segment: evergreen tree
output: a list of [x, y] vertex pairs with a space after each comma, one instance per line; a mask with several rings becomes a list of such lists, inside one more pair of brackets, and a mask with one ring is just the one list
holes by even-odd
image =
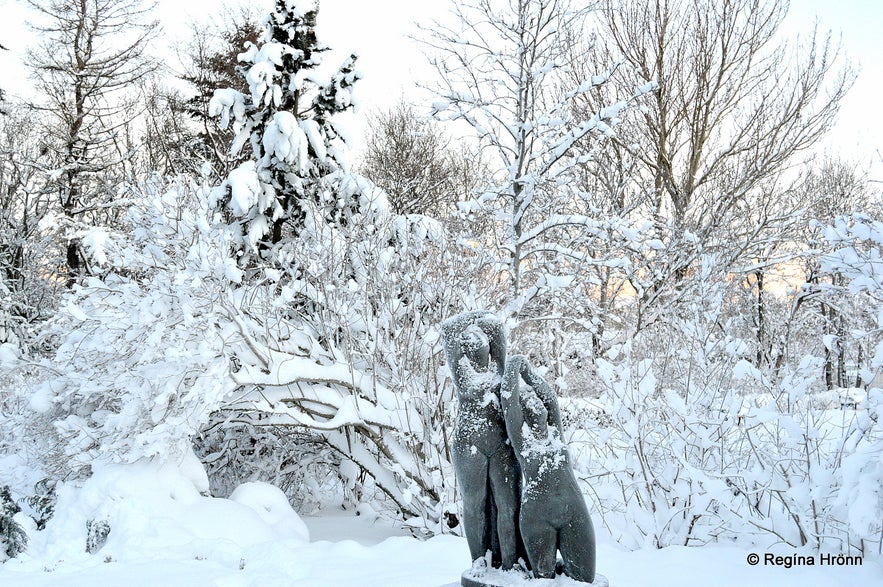
[[[237, 57], [246, 47], [248, 43], [257, 43], [263, 32], [263, 18], [256, 13], [244, 9], [240, 12], [224, 14], [223, 23], [209, 26], [201, 22], [190, 25], [193, 37], [184, 50], [184, 69], [180, 78], [189, 83], [194, 93], [187, 98], [176, 94], [170, 102], [170, 118], [176, 120], [187, 119], [181, 126], [189, 131], [182, 138], [181, 144], [175, 146], [183, 151], [183, 157], [192, 162], [191, 168], [199, 169], [205, 161], [211, 164], [214, 178], [224, 178], [235, 167], [250, 157], [245, 152], [234, 158], [228, 152], [234, 136], [230, 129], [220, 129], [216, 117], [209, 115], [209, 103], [216, 89], [233, 88], [242, 92], [249, 92], [248, 82], [238, 71]], [[160, 138], [167, 134], [158, 129]]]
[[334, 186], [344, 162], [341, 156], [342, 139], [332, 120], [333, 115], [351, 108], [350, 88], [359, 77], [355, 70], [355, 56], [351, 55], [329, 80], [320, 83], [316, 70], [320, 63], [320, 54], [327, 49], [318, 42], [315, 31], [318, 5], [310, 0], [276, 0], [274, 10], [267, 21], [263, 37], [259, 45], [251, 44], [240, 58], [244, 63], [239, 69], [250, 87], [249, 96], [230, 88], [216, 91], [210, 105], [210, 113], [221, 117], [222, 128], [231, 123], [236, 134], [231, 150], [234, 156], [249, 142], [254, 157], [234, 169], [223, 184], [218, 199], [224, 200], [243, 226], [243, 253], [279, 243], [285, 235], [286, 224], [295, 233], [300, 232], [306, 221], [308, 207], [314, 203], [326, 220], [341, 222], [350, 203], [338, 202]]
[[15, 557], [26, 549], [28, 540], [27, 535], [20, 525], [12, 518], [15, 514], [21, 511], [19, 507], [12, 498], [10, 492], [10, 488], [7, 486], [0, 488], [0, 556], [4, 556], [11, 558]]

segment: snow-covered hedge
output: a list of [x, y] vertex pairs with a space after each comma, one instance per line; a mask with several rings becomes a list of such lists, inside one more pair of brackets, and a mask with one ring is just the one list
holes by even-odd
[[[580, 474], [604, 524], [618, 541], [630, 547], [688, 545], [734, 540], [766, 547], [774, 543], [852, 553], [877, 553], [883, 531], [883, 464], [883, 390], [869, 386], [858, 407], [816, 401], [824, 393], [824, 358], [805, 354], [796, 362], [761, 370], [751, 362], [750, 341], [741, 340], [722, 309], [729, 284], [712, 280], [688, 297], [684, 311], [613, 349], [607, 359], [597, 361], [601, 396], [574, 418], [577, 424], [570, 432]], [[878, 327], [861, 334], [879, 342], [883, 324], [883, 224], [866, 216], [839, 219], [825, 231], [829, 249], [821, 257], [823, 270], [845, 276], [849, 285], [842, 291], [832, 287], [828, 294], [848, 298], [860, 294], [877, 307]], [[868, 363], [872, 371], [881, 368], [883, 343], [877, 342], [877, 353]]]

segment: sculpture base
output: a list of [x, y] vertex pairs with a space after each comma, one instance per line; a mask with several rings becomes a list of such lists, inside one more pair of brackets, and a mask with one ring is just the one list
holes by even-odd
[[524, 571], [515, 569], [507, 571], [484, 567], [473, 568], [462, 573], [461, 580], [462, 587], [590, 587], [609, 587], [609, 582], [605, 576], [596, 573], [593, 583], [587, 583], [562, 575], [558, 575], [553, 579], [535, 579], [531, 574]]

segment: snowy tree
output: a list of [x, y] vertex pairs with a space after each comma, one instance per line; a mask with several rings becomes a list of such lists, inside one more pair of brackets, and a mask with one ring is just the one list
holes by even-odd
[[544, 2], [534, 0], [500, 3], [481, 0], [456, 4], [453, 9], [455, 24], [436, 23], [426, 29], [432, 61], [441, 78], [440, 99], [433, 104], [438, 116], [448, 120], [465, 121], [476, 134], [482, 149], [494, 154], [490, 165], [498, 170], [493, 187], [465, 208], [492, 207], [502, 220], [504, 234], [499, 244], [501, 268], [505, 271], [508, 289], [506, 299], [512, 312], [519, 312], [532, 300], [572, 282], [575, 268], [595, 262], [584, 246], [584, 237], [607, 229], [595, 215], [567, 213], [568, 203], [581, 197], [573, 183], [573, 171], [593, 157], [585, 139], [590, 135], [607, 135], [629, 99], [654, 87], [650, 83], [639, 84], [613, 105], [599, 108], [585, 118], [574, 117], [573, 102], [607, 80], [609, 68], [574, 84], [564, 83], [569, 66], [567, 47], [585, 21], [589, 9], [584, 4], [563, 0]]
[[[82, 239], [85, 252], [102, 277], [89, 277], [67, 294], [56, 317], [47, 326], [44, 334], [58, 336], [59, 344], [52, 357], [40, 363], [47, 370], [33, 391], [31, 408], [54, 419], [58, 445], [45, 459], [45, 468], [59, 477], [83, 471], [96, 462], [132, 462], [142, 459], [171, 459], [187, 452], [192, 435], [234, 387], [228, 378], [229, 360], [223, 350], [235, 328], [220, 317], [228, 272], [237, 270], [229, 254], [234, 234], [207, 211], [207, 196], [198, 197], [184, 185], [163, 191], [160, 186], [147, 186], [139, 198], [142, 203], [129, 209], [122, 232], [93, 229]], [[54, 369], [54, 364], [68, 363], [64, 370]]]
[[865, 331], [868, 327], [868, 319], [873, 323], [873, 310], [868, 317], [868, 308], [860, 301], [830, 294], [841, 290], [849, 278], [838, 271], [829, 272], [823, 269], [818, 253], [826, 244], [824, 228], [831, 220], [856, 213], [872, 213], [874, 196], [871, 185], [852, 162], [827, 158], [811, 169], [801, 186], [809, 220], [802, 227], [799, 238], [806, 250], [817, 253], [803, 256], [801, 265], [805, 284], [796, 297], [794, 305], [810, 316], [803, 318], [818, 325], [811, 330], [816, 334], [815, 343], [822, 342], [824, 349], [812, 349], [815, 354], [823, 353], [825, 357], [824, 379], [828, 389], [848, 387], [856, 383], [847, 381], [846, 364], [859, 365], [872, 351], [853, 339], [851, 332]]
[[157, 172], [171, 174], [184, 172], [197, 176], [205, 172], [204, 164], [210, 164], [210, 176], [214, 179], [226, 177], [231, 170], [250, 157], [250, 153], [243, 151], [232, 157], [229, 150], [233, 137], [231, 128], [221, 129], [217, 117], [209, 115], [209, 103], [215, 90], [230, 87], [248, 94], [248, 81], [236, 72], [238, 55], [245, 50], [247, 42], [257, 42], [263, 31], [260, 16], [254, 11], [243, 8], [239, 11], [223, 11], [216, 20], [195, 22], [190, 25], [191, 35], [179, 49], [180, 64], [176, 75], [188, 84], [188, 91], [157, 85], [146, 90], [148, 96], [145, 135], [143, 139], [147, 169]]
[[242, 57], [241, 71], [251, 88], [248, 96], [231, 88], [216, 91], [210, 103], [210, 113], [221, 117], [222, 127], [232, 124], [235, 135], [231, 151], [234, 155], [249, 143], [253, 158], [230, 172], [225, 183], [227, 193], [224, 199], [234, 216], [242, 224], [244, 253], [279, 243], [285, 235], [286, 226], [295, 233], [302, 229], [307, 217], [307, 205], [318, 205], [329, 220], [340, 219], [351, 203], [337, 201], [333, 185], [343, 162], [341, 158], [342, 139], [331, 117], [352, 107], [351, 88], [359, 77], [355, 69], [355, 56], [351, 55], [330, 79], [320, 82], [316, 70], [325, 47], [319, 44], [314, 30], [319, 6], [311, 0], [277, 0], [259, 45], [251, 44]]
[[378, 112], [370, 118], [366, 150], [360, 170], [386, 193], [393, 211], [400, 214], [424, 214], [439, 218], [449, 217], [456, 211], [456, 202], [471, 199], [486, 179], [487, 172], [481, 160], [480, 153], [468, 148], [464, 141], [455, 142], [444, 134], [431, 120], [421, 116], [414, 105], [402, 101], [386, 112]]
[[[5, 101], [5, 93], [2, 87], [0, 87], [0, 115], [5, 114], [6, 112], [6, 107], [4, 103]], [[9, 50], [0, 43], [0, 50]]]
[[640, 114], [624, 118], [615, 138], [631, 166], [629, 191], [644, 200], [642, 215], [655, 224], [651, 237], [661, 244], [631, 281], [642, 303], [641, 326], [671, 313], [666, 301], [678, 298], [682, 285], [703, 254], [719, 254], [722, 274], [741, 266], [750, 271], [763, 256], [765, 244], [772, 238], [786, 239], [791, 226], [787, 219], [798, 207], [781, 196], [791, 185], [781, 177], [829, 128], [855, 76], [847, 66], [838, 71], [839, 56], [830, 36], [823, 38], [815, 31], [791, 48], [782, 42], [782, 23], [788, 8], [786, 1], [729, 0], [672, 2], [658, 1], [606, 0], [599, 14], [597, 60], [622, 62], [621, 75], [610, 81], [626, 89], [641, 80], [654, 79], [659, 85]]
[[41, 18], [35, 29], [42, 37], [41, 45], [28, 53], [37, 89], [42, 101], [34, 106], [46, 114], [47, 148], [51, 150], [55, 158], [52, 184], [57, 193], [64, 220], [67, 277], [69, 285], [89, 271], [81, 245], [82, 230], [97, 224], [119, 207], [117, 189], [125, 176], [125, 163], [133, 156], [124, 132], [134, 116], [133, 98], [127, 94], [134, 84], [151, 73], [157, 65], [145, 53], [148, 41], [156, 35], [157, 25], [155, 21], [145, 21], [148, 11], [139, 0], [51, 0], [47, 2], [30, 2]]
[[55, 306], [59, 287], [53, 280], [50, 268], [63, 263], [58, 250], [40, 227], [41, 223], [49, 220], [57, 209], [53, 194], [46, 189], [44, 141], [34, 112], [17, 104], [0, 121], [0, 239], [0, 323], [5, 323], [5, 335], [0, 333], [0, 343], [10, 339], [15, 330], [17, 342], [24, 345], [28, 342], [24, 336], [27, 325], [48, 317]]
[[[454, 507], [456, 489], [451, 477], [446, 430], [451, 389], [439, 372], [441, 352], [437, 328], [448, 310], [462, 305], [461, 275], [454, 275], [439, 223], [423, 216], [390, 214], [386, 195], [368, 179], [348, 172], [339, 131], [332, 117], [353, 105], [350, 90], [357, 79], [352, 56], [330, 78], [322, 81], [316, 69], [322, 49], [314, 33], [318, 8], [309, 2], [278, 1], [260, 44], [250, 47], [242, 57], [250, 95], [227, 89], [216, 92], [210, 108], [236, 131], [232, 152], [251, 145], [252, 159], [235, 168], [213, 193], [214, 201], [224, 203], [243, 237], [240, 245], [241, 297], [234, 321], [251, 351], [239, 357], [234, 379], [242, 394], [219, 412], [217, 429], [258, 438], [275, 429], [312, 430], [340, 458], [339, 474], [347, 478], [347, 487], [363, 477], [420, 531], [442, 531], [442, 520]], [[285, 434], [293, 442], [306, 435]]]
[[[364, 498], [385, 505], [421, 533], [448, 530], [445, 519], [456, 520], [456, 488], [452, 476], [447, 439], [452, 389], [443, 372], [438, 327], [444, 317], [469, 303], [468, 273], [457, 268], [440, 223], [424, 216], [390, 214], [384, 193], [364, 177], [346, 172], [331, 115], [352, 103], [346, 95], [356, 77], [349, 65], [318, 84], [314, 5], [280, 2], [269, 20], [263, 43], [246, 50], [251, 99], [233, 91], [218, 91], [212, 106], [239, 126], [235, 141], [252, 143], [252, 159], [235, 168], [219, 186], [149, 183], [141, 187], [119, 230], [96, 228], [83, 235], [83, 248], [97, 273], [71, 289], [46, 333], [60, 338], [54, 357], [38, 362], [45, 374], [29, 394], [31, 407], [54, 422], [53, 451], [44, 460], [55, 476], [87, 474], [93, 464], [168, 461], [187, 453], [195, 437], [219, 492], [249, 473], [283, 483], [291, 496], [308, 490], [292, 484], [309, 481], [307, 473], [322, 470], [350, 492], [360, 485]], [[315, 94], [288, 92], [292, 80], [313, 87]], [[273, 442], [273, 451], [247, 451], [252, 441]], [[302, 457], [317, 459], [295, 471]]]

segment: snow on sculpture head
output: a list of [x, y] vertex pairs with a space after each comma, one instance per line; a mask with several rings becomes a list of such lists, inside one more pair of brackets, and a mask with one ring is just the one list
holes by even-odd
[[460, 343], [463, 354], [470, 362], [475, 369], [487, 369], [489, 362], [490, 343], [487, 335], [477, 324], [471, 324], [460, 334]]
[[498, 396], [499, 380], [505, 367], [506, 347], [504, 327], [499, 318], [489, 311], [467, 311], [454, 316], [442, 323], [442, 339], [455, 388], [461, 397], [481, 392], [485, 388], [496, 387]]

